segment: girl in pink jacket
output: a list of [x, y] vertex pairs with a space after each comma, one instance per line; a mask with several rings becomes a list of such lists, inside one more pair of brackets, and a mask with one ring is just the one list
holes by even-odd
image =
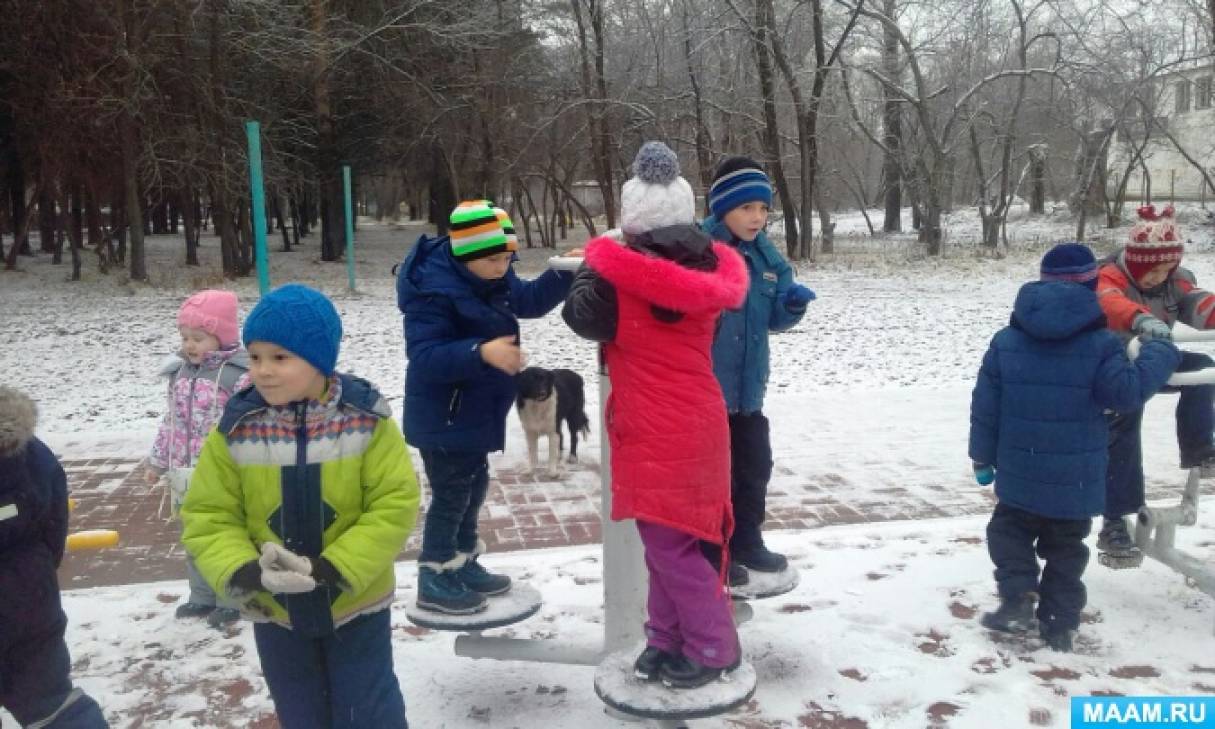
[[[240, 347], [237, 297], [232, 291], [204, 290], [190, 296], [180, 308], [177, 319], [182, 349], [161, 368], [160, 374], [168, 378], [167, 409], [156, 436], [148, 462], [148, 478], [151, 484], [163, 479], [172, 496], [175, 513], [184, 497], [190, 474], [207, 434], [218, 421], [230, 396], [250, 384], [248, 353]], [[197, 571], [187, 553], [187, 574], [190, 586], [189, 599], [175, 610], [178, 618], [206, 617], [210, 626], [219, 628], [238, 619], [239, 612], [232, 605], [220, 605], [216, 595]]]

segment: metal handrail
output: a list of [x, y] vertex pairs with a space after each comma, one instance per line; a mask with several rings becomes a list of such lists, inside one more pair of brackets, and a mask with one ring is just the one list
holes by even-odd
[[[1169, 378], [1167, 385], [1176, 387], [1215, 384], [1215, 367], [1209, 367], [1197, 371], [1175, 373]], [[1190, 343], [1215, 342], [1215, 330], [1186, 330], [1175, 330], [1172, 335], [1173, 343]], [[1142, 344], [1140, 338], [1134, 337], [1128, 344], [1128, 355], [1131, 360], [1136, 359], [1140, 351]]]

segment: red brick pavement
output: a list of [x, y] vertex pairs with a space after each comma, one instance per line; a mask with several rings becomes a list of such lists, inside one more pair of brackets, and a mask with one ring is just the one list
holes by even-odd
[[[108, 549], [68, 553], [59, 574], [64, 589], [183, 578], [183, 550], [178, 541], [180, 524], [161, 515], [161, 496], [146, 485], [142, 462], [136, 459], [100, 458], [63, 461], [72, 495], [78, 503], [71, 520], [71, 530], [112, 529], [120, 532], [120, 545]], [[563, 480], [537, 479], [519, 472], [502, 461], [497, 461], [479, 526], [490, 551], [509, 551], [591, 543], [601, 540], [598, 465], [590, 462], [574, 465]], [[948, 517], [988, 513], [992, 507], [991, 490], [963, 489], [945, 485], [931, 487], [933, 502], [902, 488], [857, 489], [832, 482], [815, 483], [778, 464], [769, 491], [766, 530], [807, 529], [837, 524]], [[399, 559], [416, 558], [420, 544], [421, 528], [415, 530]], [[1178, 488], [1150, 488], [1149, 499], [1174, 498], [1180, 493]]]

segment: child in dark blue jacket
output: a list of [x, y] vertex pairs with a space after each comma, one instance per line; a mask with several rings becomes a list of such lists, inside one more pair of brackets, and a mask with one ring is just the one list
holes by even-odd
[[427, 509], [419, 565], [418, 607], [451, 614], [470, 614], [487, 608], [485, 596], [504, 593], [510, 589], [510, 577], [489, 573], [476, 560], [486, 547], [477, 537], [477, 518], [488, 488], [488, 453], [504, 449], [506, 419], [516, 395], [515, 376], [523, 366], [517, 317], [541, 318], [564, 300], [574, 274], [550, 269], [531, 282], [519, 279], [511, 267], [518, 245], [508, 216], [484, 201], [463, 202], [451, 213], [451, 235], [437, 238], [421, 237], [404, 260], [397, 277], [398, 306], [404, 318], [407, 363], [405, 387], [404, 428], [407, 441], [420, 450], [432, 495]]
[[[1034, 597], [1041, 599], [1036, 610], [1041, 636], [1053, 650], [1069, 651], [1086, 597], [1082, 576], [1090, 554], [1083, 540], [1090, 533], [1092, 517], [1103, 510], [1109, 432], [1103, 413], [1135, 411], [1164, 385], [1180, 362], [1180, 354], [1170, 341], [1146, 341], [1137, 360], [1129, 361], [1119, 338], [1109, 331], [1095, 294], [1097, 269], [1092, 252], [1082, 244], [1069, 243], [1054, 246], [1041, 261], [1041, 281], [1025, 284], [1018, 293], [1010, 325], [995, 335], [983, 361], [972, 397], [969, 451], [978, 484], [994, 483], [998, 502], [986, 533], [1001, 605], [981, 618], [985, 628], [1007, 632], [1024, 632], [1034, 617]], [[1037, 556], [1045, 561], [1040, 578]]]
[[108, 725], [96, 701], [73, 686], [70, 676], [71, 661], [64, 637], [67, 620], [61, 606], [56, 571], [65, 551], [68, 515], [66, 475], [48, 446], [33, 435], [36, 423], [36, 408], [27, 396], [11, 388], [0, 386], [0, 706], [8, 710], [21, 726], [37, 726], [52, 729], [105, 729]]

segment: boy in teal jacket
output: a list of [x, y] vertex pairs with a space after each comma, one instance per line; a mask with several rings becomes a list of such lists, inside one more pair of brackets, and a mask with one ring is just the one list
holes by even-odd
[[764, 234], [772, 198], [772, 184], [757, 162], [746, 157], [729, 157], [719, 165], [707, 197], [711, 214], [701, 225], [712, 238], [735, 246], [746, 262], [750, 276], [750, 290], [741, 309], [722, 314], [713, 349], [714, 369], [725, 397], [731, 434], [732, 490], [735, 530], [729, 546], [731, 555], [730, 584], [745, 584], [748, 578], [746, 568], [769, 573], [786, 569], [787, 558], [766, 548], [760, 531], [765, 513], [766, 492], [772, 469], [769, 423], [761, 411], [769, 372], [769, 333], [787, 330], [798, 324], [815, 295], [810, 289], [793, 281], [793, 270]]

